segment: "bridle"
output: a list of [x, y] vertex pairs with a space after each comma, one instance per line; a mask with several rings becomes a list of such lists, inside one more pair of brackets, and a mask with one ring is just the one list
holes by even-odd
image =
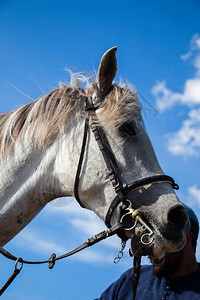
[[170, 183], [175, 190], [179, 189], [173, 178], [167, 175], [162, 174], [146, 177], [133, 182], [134, 183], [128, 184], [126, 183], [123, 177], [107, 138], [102, 127], [98, 125], [96, 111], [99, 108], [94, 105], [91, 97], [89, 98], [85, 98], [85, 110], [88, 115], [85, 119], [85, 124], [83, 137], [81, 150], [75, 179], [74, 190], [74, 195], [76, 199], [81, 207], [85, 208], [80, 199], [78, 190], [79, 186], [80, 175], [82, 167], [83, 160], [86, 147], [89, 128], [93, 132], [94, 136], [104, 160], [107, 169], [107, 173], [113, 188], [115, 190], [116, 196], [111, 203], [109, 208], [106, 214], [105, 221], [105, 225], [109, 228], [111, 228], [111, 218], [116, 207], [120, 205], [122, 214], [125, 209], [129, 206], [129, 200], [127, 203], [127, 196], [132, 193], [132, 192], [149, 184], [164, 183]]
[[[120, 206], [121, 212], [120, 221], [122, 221], [123, 217], [130, 214], [133, 220], [136, 216], [138, 221], [150, 232], [147, 234], [143, 234], [143, 237], [150, 237], [150, 243], [149, 241], [145, 244], [147, 245], [151, 244], [153, 240], [152, 236], [153, 232], [138, 214], [138, 211], [133, 209], [128, 199], [127, 201], [127, 196], [136, 190], [150, 184], [163, 183], [170, 183], [175, 190], [179, 190], [179, 186], [175, 182], [173, 178], [167, 175], [161, 174], [142, 178], [130, 184], [126, 183], [122, 175], [108, 140], [102, 127], [98, 125], [96, 111], [97, 107], [95, 107], [91, 98], [85, 98], [85, 110], [88, 114], [85, 120], [85, 124], [82, 144], [81, 151], [76, 174], [74, 188], [74, 195], [81, 207], [85, 208], [80, 199], [78, 190], [80, 177], [84, 155], [86, 147], [89, 128], [93, 132], [94, 136], [104, 160], [107, 169], [107, 173], [113, 188], [115, 190], [116, 196], [110, 205], [105, 218], [105, 224], [107, 227], [112, 229], [111, 220], [113, 213], [117, 206]], [[137, 287], [139, 280], [141, 264], [141, 255], [137, 256], [134, 256], [133, 264], [132, 287], [133, 300], [135, 300]], [[122, 240], [122, 250], [125, 245], [123, 241], [127, 239], [122, 229], [126, 229], [126, 224], [122, 223], [120, 228], [116, 232]], [[121, 257], [117, 257], [118, 262]], [[135, 225], [131, 229], [137, 224], [135, 220]], [[144, 246], [145, 242], [143, 242]]]
[[[81, 150], [76, 173], [74, 187], [74, 196], [81, 207], [84, 207], [79, 196], [79, 183], [88, 136], [90, 128], [93, 133], [105, 163], [107, 173], [113, 188], [115, 190], [116, 196], [111, 203], [105, 217], [105, 225], [109, 228], [97, 234], [96, 234], [90, 238], [84, 243], [73, 250], [67, 253], [57, 257], [54, 252], [48, 260], [40, 261], [33, 261], [25, 260], [20, 257], [17, 257], [4, 249], [5, 248], [0, 247], [0, 253], [10, 259], [15, 261], [15, 267], [14, 271], [3, 287], [0, 290], [0, 297], [6, 289], [20, 272], [24, 264], [41, 264], [48, 263], [51, 270], [55, 264], [55, 261], [68, 257], [84, 249], [93, 245], [106, 238], [115, 234], [118, 234], [120, 238], [125, 240], [127, 239], [123, 231], [129, 229], [126, 224], [124, 216], [128, 215], [133, 219], [137, 218], [137, 221], [149, 228], [138, 214], [138, 211], [130, 207], [130, 202], [127, 198], [127, 196], [136, 190], [149, 184], [164, 183], [170, 183], [175, 190], [179, 188], [172, 177], [163, 174], [151, 176], [137, 180], [130, 184], [126, 183], [123, 177], [107, 138], [102, 127], [98, 125], [96, 113], [97, 107], [93, 103], [92, 98], [85, 97], [85, 111], [87, 115], [85, 119], [85, 124]], [[140, 262], [141, 256], [134, 256], [133, 278], [132, 282], [133, 288], [133, 300], [135, 297], [140, 271]], [[119, 205], [121, 213], [119, 222], [111, 227], [111, 219], [114, 211]], [[21, 266], [18, 268], [18, 263]], [[146, 243], [147, 246], [150, 243]]]

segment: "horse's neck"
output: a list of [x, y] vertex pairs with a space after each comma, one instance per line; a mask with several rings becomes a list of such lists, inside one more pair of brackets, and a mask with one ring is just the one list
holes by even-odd
[[15, 157], [15, 163], [12, 161], [1, 168], [0, 191], [0, 245], [4, 245], [28, 224], [40, 211], [46, 204], [46, 203], [55, 198], [61, 196], [59, 189], [55, 190], [54, 164], [56, 151], [56, 143], [41, 153], [37, 151], [31, 151], [31, 149], [27, 152], [21, 153], [21, 157], [17, 160]]

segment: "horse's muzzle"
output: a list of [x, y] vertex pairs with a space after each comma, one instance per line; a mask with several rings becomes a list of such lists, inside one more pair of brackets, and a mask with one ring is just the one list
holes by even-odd
[[170, 209], [168, 213], [167, 224], [163, 224], [163, 225], [160, 230], [160, 232], [163, 237], [171, 242], [177, 243], [181, 238], [183, 234], [185, 234], [190, 228], [190, 223], [189, 218], [187, 212], [183, 206], [181, 205], [176, 205], [176, 206]]

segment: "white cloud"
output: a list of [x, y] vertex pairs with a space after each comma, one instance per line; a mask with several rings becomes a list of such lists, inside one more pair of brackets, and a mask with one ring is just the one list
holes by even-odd
[[181, 127], [178, 132], [170, 134], [168, 138], [168, 148], [171, 153], [176, 155], [177, 154], [186, 155], [188, 156], [199, 155], [200, 143], [200, 108], [198, 109], [191, 110], [189, 114], [189, 118], [187, 119], [183, 122]]
[[198, 205], [200, 208], [200, 189], [197, 188], [195, 184], [194, 186], [189, 187], [188, 190], [190, 197], [191, 200], [190, 200], [194, 205]]
[[[182, 95], [182, 104], [188, 105], [189, 106], [194, 104], [195, 106], [196, 104], [199, 105], [200, 103], [200, 78], [196, 78], [192, 79], [188, 79], [185, 83], [184, 91]], [[200, 55], [199, 58], [200, 60]]]
[[[67, 215], [68, 222], [74, 227], [79, 229], [79, 230], [83, 232], [89, 237], [97, 233], [106, 229], [104, 222], [92, 211], [90, 210], [81, 208], [77, 202], [73, 197], [70, 201], [66, 199], [66, 201], [65, 202], [64, 198], [59, 198], [55, 200], [54, 199], [53, 203], [49, 203], [45, 209], [46, 209], [47, 213], [52, 214]], [[57, 203], [55, 207], [54, 203]]]
[[[42, 260], [44, 256], [48, 259], [52, 252], [55, 252], [57, 256], [62, 255], [72, 250], [67, 248], [61, 244], [53, 242], [49, 242], [46, 238], [40, 236], [40, 233], [32, 230], [24, 230], [12, 241], [12, 245], [13, 244], [18, 247], [23, 248], [23, 251], [28, 251], [28, 252], [32, 251], [41, 255]], [[111, 251], [104, 249], [104, 247], [99, 247], [98, 250], [91, 248], [86, 248], [70, 257], [71, 259], [84, 262], [91, 263], [107, 263], [112, 262], [116, 252], [115, 250]], [[118, 244], [118, 248], [120, 247]]]
[[[106, 229], [105, 225], [99, 220], [96, 217], [94, 213], [92, 213], [89, 217], [87, 216], [80, 218], [74, 218], [69, 220], [70, 223], [76, 228], [80, 230], [85, 233], [89, 237], [102, 231]], [[118, 237], [116, 236], [111, 237], [113, 238], [109, 238], [104, 241], [104, 246], [107, 246], [114, 249], [119, 249], [120, 247], [120, 241]]]
[[50, 242], [42, 237], [41, 238], [39, 233], [27, 230], [23, 230], [19, 235], [17, 235], [13, 241], [17, 246], [23, 247], [23, 249], [29, 249], [32, 251], [34, 251], [42, 254], [46, 254], [47, 256], [51, 254], [51, 251], [53, 251], [59, 254], [59, 255], [64, 253], [67, 251], [66, 248], [61, 245], [58, 245], [58, 244], [54, 242]]
[[200, 77], [200, 55], [197, 55], [193, 63], [195, 68], [197, 69], [196, 74], [197, 77]]
[[[183, 93], [178, 93], [171, 91], [168, 87], [167, 89], [166, 82], [164, 81], [158, 81], [154, 87], [152, 89], [152, 93], [156, 98], [157, 106], [160, 112], [169, 109], [173, 106], [178, 104], [185, 105], [189, 107], [193, 107], [197, 105], [200, 105], [200, 78], [196, 77], [192, 79], [189, 79], [185, 82], [184, 87]], [[200, 66], [200, 56], [198, 58], [198, 62], [197, 62]]]
[[[80, 207], [76, 200], [68, 201], [61, 198], [57, 199], [56, 200], [56, 206], [49, 204], [47, 208], [48, 213], [55, 214], [55, 213], [68, 215], [68, 222], [75, 228], [82, 232], [88, 238], [106, 229], [106, 227], [103, 221], [92, 211], [85, 209], [80, 208]], [[116, 235], [115, 237], [109, 238], [104, 241], [104, 245], [110, 247], [114, 249], [119, 249], [120, 247], [120, 240]], [[60, 203], [59, 205], [59, 201], [61, 201]]]
[[195, 69], [195, 73], [193, 78], [190, 78], [185, 81], [183, 92], [181, 93], [174, 92], [167, 88], [165, 81], [157, 82], [155, 86], [152, 88], [152, 92], [156, 99], [157, 105], [160, 111], [163, 111], [170, 108], [174, 105], [180, 104], [189, 106], [189, 107], [200, 104], [200, 38], [198, 34], [195, 34], [192, 38], [189, 52], [186, 54], [181, 56], [181, 59], [186, 60], [193, 57], [192, 64]]
[[154, 87], [152, 89], [152, 93], [156, 98], [157, 106], [159, 110], [159, 111], [163, 111], [167, 109], [169, 109], [174, 105], [179, 102], [182, 102], [184, 97], [183, 94], [177, 93], [172, 92], [171, 90], [166, 87], [166, 82], [164, 81], [158, 81]]
[[69, 221], [75, 228], [79, 229], [83, 232], [87, 234], [89, 236], [94, 235], [92, 234], [97, 233], [105, 229], [104, 225], [96, 219], [94, 213], [92, 214], [94, 215], [86, 216], [82, 216], [82, 218], [78, 217], [78, 218], [76, 217], [72, 219], [69, 220]]
[[156, 99], [157, 106], [160, 112], [171, 109], [174, 105], [184, 105], [189, 107], [190, 111], [188, 115], [188, 118], [184, 120], [179, 130], [176, 132], [168, 135], [168, 148], [171, 153], [177, 155], [191, 156], [192, 155], [199, 155], [200, 145], [200, 78], [200, 37], [197, 33], [191, 39], [189, 52], [181, 56], [181, 60], [188, 60], [190, 57], [192, 60], [192, 64], [195, 69], [194, 77], [186, 80], [184, 84], [184, 88], [182, 92], [174, 92], [168, 88], [165, 81], [157, 82], [155, 86], [152, 89], [152, 93]]
[[[66, 222], [70, 223], [72, 227], [71, 230], [78, 229], [83, 238], [75, 247], [82, 243], [93, 235], [98, 233], [106, 229], [103, 221], [98, 218], [95, 213], [86, 209], [81, 209], [79, 205], [75, 200], [69, 201], [68, 199], [60, 198], [56, 200], [56, 206], [52, 205], [47, 205], [46, 210], [47, 214], [57, 214], [61, 216], [67, 216], [67, 220]], [[66, 246], [62, 239], [64, 237], [57, 236], [56, 242], [48, 240], [49, 232], [43, 233], [40, 232], [36, 229], [32, 229], [28, 227], [18, 234], [10, 243], [10, 245], [14, 245], [28, 252], [32, 251], [41, 254], [44, 258], [44, 254], [48, 258], [52, 252], [55, 252], [58, 256], [72, 250], [72, 248]], [[121, 244], [120, 240], [117, 236], [113, 236], [99, 243], [98, 247], [87, 248], [80, 252], [72, 256], [71, 259], [82, 262], [93, 263], [112, 263], [113, 259], [116, 255], [116, 253], [120, 250]]]
[[108, 253], [106, 253], [106, 254], [100, 251], [92, 250], [93, 249], [88, 249], [86, 250], [82, 250], [84, 251], [80, 252], [75, 256], [73, 258], [79, 261], [87, 262], [92, 263], [101, 263], [99, 264], [105, 263], [109, 263], [113, 261], [113, 255]]
[[187, 60], [188, 59], [192, 56], [194, 52], [199, 50], [200, 48], [200, 37], [198, 33], [196, 33], [196, 35], [195, 33], [191, 39], [190, 44], [190, 48], [188, 52], [188, 53], [181, 55], [181, 59], [183, 60]]

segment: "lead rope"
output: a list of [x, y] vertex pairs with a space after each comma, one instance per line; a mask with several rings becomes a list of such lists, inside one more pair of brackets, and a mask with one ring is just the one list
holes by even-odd
[[16, 277], [20, 272], [23, 266], [23, 265], [22, 261], [21, 264], [20, 268], [17, 268], [17, 265], [19, 261], [19, 259], [20, 259], [22, 258], [18, 258], [15, 263], [15, 268], [12, 274], [1, 289], [0, 290], [0, 297], [3, 293], [9, 286]]
[[133, 300], [135, 300], [136, 296], [137, 286], [139, 281], [141, 265], [141, 256], [134, 256], [133, 263], [133, 267], [132, 284]]
[[[48, 263], [49, 265], [48, 266], [51, 270], [54, 266], [56, 261], [70, 256], [80, 251], [97, 243], [104, 239], [105, 239], [117, 233], [121, 230], [122, 230], [124, 226], [122, 223], [118, 223], [110, 228], [99, 233], [95, 235], [90, 238], [84, 243], [73, 250], [60, 256], [56, 257], [56, 255], [54, 252], [48, 260], [40, 261], [31, 261], [25, 260], [20, 257], [18, 258], [6, 250], [4, 248], [0, 247], [0, 253], [9, 259], [14, 260], [15, 262], [15, 267], [14, 271], [4, 285], [0, 290], [0, 297], [3, 293], [8, 287], [20, 272], [23, 266], [23, 264], [43, 264]], [[20, 268], [17, 267], [18, 263], [22, 263], [21, 264]]]

